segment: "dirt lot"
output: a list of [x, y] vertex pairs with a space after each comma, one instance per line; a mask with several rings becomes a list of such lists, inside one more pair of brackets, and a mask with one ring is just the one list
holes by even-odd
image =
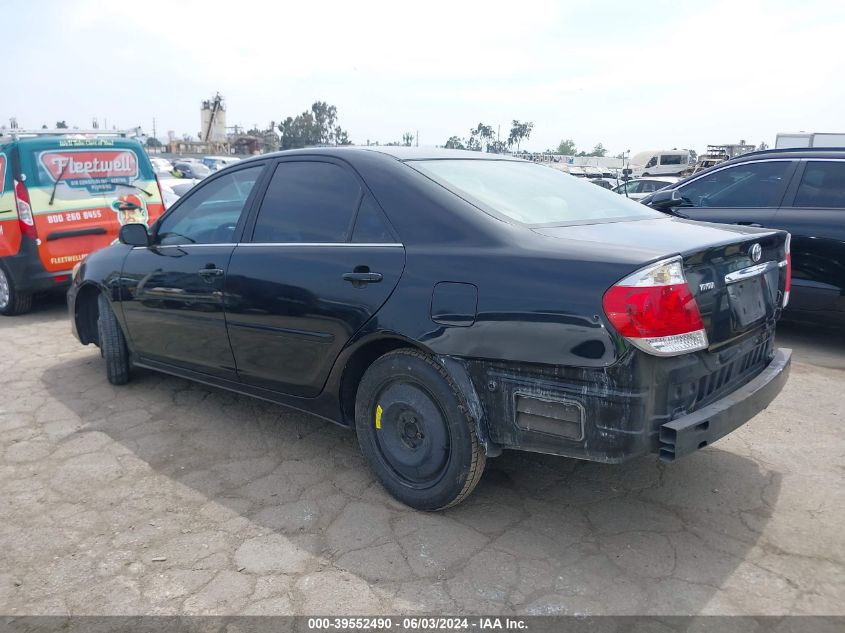
[[108, 386], [97, 348], [80, 346], [71, 336], [60, 299], [27, 316], [1, 319], [2, 399], [0, 403], [0, 614], [37, 614], [492, 613], [699, 614], [845, 614], [845, 487], [843, 483], [845, 338], [784, 327], [780, 343], [797, 349], [791, 379], [776, 403], [733, 435], [668, 468], [649, 458], [614, 467], [513, 452], [493, 461], [470, 501], [442, 514], [420, 514], [393, 502], [367, 472], [352, 433], [283, 408], [144, 371], [123, 389]]

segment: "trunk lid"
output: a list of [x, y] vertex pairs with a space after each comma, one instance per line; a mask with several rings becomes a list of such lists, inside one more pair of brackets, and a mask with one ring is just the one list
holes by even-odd
[[635, 221], [534, 228], [535, 232], [550, 237], [596, 243], [596, 249], [607, 250], [610, 259], [624, 259], [632, 264], [631, 272], [655, 261], [677, 255], [683, 258], [685, 276], [698, 305], [712, 351], [771, 322], [777, 317], [782, 306], [786, 277], [786, 232], [748, 227], [697, 222], [684, 219], [668, 217]]

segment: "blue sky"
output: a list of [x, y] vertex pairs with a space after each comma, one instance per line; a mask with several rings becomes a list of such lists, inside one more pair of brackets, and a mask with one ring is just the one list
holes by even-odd
[[512, 118], [534, 121], [536, 129], [524, 148], [541, 151], [568, 137], [587, 150], [600, 141], [613, 152], [670, 147], [702, 149], [709, 143], [773, 141], [777, 131], [845, 131], [845, 47], [845, 3], [836, 1], [628, 2], [487, 1], [483, 2], [323, 2], [319, 3], [182, 1], [50, 0], [0, 0], [0, 15], [13, 17], [14, 29], [5, 30], [4, 43], [15, 79], [0, 96], [0, 125], [14, 115], [23, 127], [39, 127], [63, 119], [73, 126], [88, 127], [93, 116], [124, 128], [141, 124], [149, 133], [155, 116], [159, 136], [198, 132], [200, 102], [219, 90], [228, 100], [227, 123], [249, 127], [299, 113], [317, 99], [337, 105], [340, 121], [355, 142], [399, 140], [405, 131], [419, 132], [421, 145], [443, 144], [450, 135], [464, 136], [479, 121], [501, 127], [504, 136]]

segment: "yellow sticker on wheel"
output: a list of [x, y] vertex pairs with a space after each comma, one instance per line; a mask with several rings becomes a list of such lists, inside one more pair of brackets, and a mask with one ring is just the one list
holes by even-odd
[[383, 411], [382, 407], [379, 405], [377, 405], [375, 416], [375, 425], [376, 429], [381, 429], [381, 419]]

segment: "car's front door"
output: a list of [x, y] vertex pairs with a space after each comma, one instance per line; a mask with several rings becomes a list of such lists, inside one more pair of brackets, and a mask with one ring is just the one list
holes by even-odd
[[771, 226], [772, 220], [794, 171], [795, 161], [770, 159], [736, 164], [709, 172], [691, 180], [677, 188], [684, 200], [685, 206], [679, 211], [695, 220], [760, 227]]
[[789, 306], [790, 310], [838, 312], [845, 314], [845, 160], [802, 160], [794, 185], [790, 188], [783, 205], [775, 215], [773, 227], [789, 231], [791, 235], [792, 271], [792, 292]]
[[404, 249], [394, 235], [384, 215], [357, 175], [347, 165], [327, 159], [301, 159], [278, 162], [254, 219], [246, 230], [251, 239], [238, 244], [231, 258], [226, 283], [226, 320], [240, 380], [247, 384], [301, 397], [315, 397], [322, 389], [334, 361], [351, 336], [375, 314], [394, 289], [404, 268]]
[[122, 274], [123, 292], [122, 309], [133, 349], [140, 358], [223, 378], [237, 379], [224, 318], [223, 297], [226, 269], [238, 235], [242, 231], [247, 209], [254, 196], [255, 185], [265, 166], [258, 163], [208, 180], [180, 200], [156, 225], [150, 247], [134, 247], [126, 257]]

